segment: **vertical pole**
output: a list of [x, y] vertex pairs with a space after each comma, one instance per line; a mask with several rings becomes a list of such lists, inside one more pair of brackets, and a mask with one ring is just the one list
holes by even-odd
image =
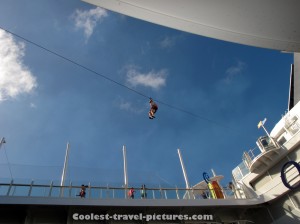
[[65, 157], [63, 170], [61, 179], [61, 183], [60, 186], [62, 187], [61, 190], [60, 194], [61, 194], [60, 196], [64, 195], [63, 194], [63, 190], [64, 190], [63, 188], [65, 180], [67, 169], [69, 154], [70, 145], [68, 141], [67, 145]]
[[216, 176], [215, 172], [212, 168], [211, 171], [214, 177]]
[[267, 119], [265, 118], [264, 120], [259, 122], [258, 127], [258, 128], [263, 127], [263, 128], [267, 135], [274, 145], [276, 148], [277, 146], [277, 145], [273, 138], [272, 139], [270, 135], [264, 126], [264, 122], [265, 123]]
[[[185, 168], [182, 158], [181, 154], [180, 149], [178, 149], [178, 153], [182, 169], [186, 185], [186, 188], [189, 189], [190, 189], [189, 183]], [[190, 192], [188, 191], [189, 199], [190, 197]]]
[[0, 142], [0, 149], [2, 145], [2, 144], [6, 143], [5, 140], [5, 138], [3, 136]]
[[[7, 161], [10, 174], [11, 178], [12, 180], [13, 178], [12, 173], [10, 165], [7, 154], [5, 148], [4, 151]], [[5, 139], [3, 136], [0, 142], [0, 150], [2, 146], [2, 145], [6, 143]]]
[[125, 194], [125, 198], [127, 198], [128, 181], [127, 168], [127, 163], [126, 152], [126, 148], [124, 144], [123, 147], [123, 153], [124, 169], [124, 182]]
[[274, 145], [276, 147], [277, 146], [274, 140], [270, 135], [262, 123], [261, 127], [262, 126], [267, 135]]
[[261, 125], [269, 138], [271, 138], [268, 132], [264, 126], [263, 124]]

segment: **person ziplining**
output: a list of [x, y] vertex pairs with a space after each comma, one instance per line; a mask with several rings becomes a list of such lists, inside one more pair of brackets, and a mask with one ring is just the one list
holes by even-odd
[[149, 113], [149, 119], [152, 119], [156, 117], [154, 116], [158, 109], [158, 107], [156, 103], [154, 102], [152, 98], [151, 97], [149, 102], [150, 104], [150, 109], [148, 115]]
[[[90, 73], [98, 76], [124, 88], [148, 99], [147, 95], [119, 82], [113, 79], [109, 76], [96, 71], [78, 62], [71, 59], [64, 55], [60, 54], [57, 52], [39, 44], [20, 35], [4, 28], [0, 26], [0, 30], [2, 30], [18, 38], [47, 52], [65, 61], [81, 68], [89, 72]], [[158, 102], [174, 110], [176, 110], [182, 112], [200, 119], [205, 120], [207, 121], [223, 127], [228, 128], [228, 127], [221, 124], [217, 122], [216, 121], [194, 113], [175, 106], [166, 103], [161, 101]], [[156, 104], [155, 104], [151, 98], [150, 97], [150, 101], [152, 100], [153, 104], [153, 107], [151, 103], [152, 102], [150, 102], [151, 108], [149, 112], [149, 119], [151, 119], [155, 118], [154, 115], [158, 108]]]

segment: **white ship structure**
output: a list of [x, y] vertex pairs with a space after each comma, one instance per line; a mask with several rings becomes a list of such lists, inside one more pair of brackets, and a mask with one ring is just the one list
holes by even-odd
[[[222, 1], [210, 0], [184, 0], [121, 0], [83, 0], [92, 4], [130, 16], [188, 32], [233, 42], [284, 51], [293, 52], [294, 56], [294, 62], [291, 67], [289, 101], [287, 105], [287, 111], [269, 133], [264, 127], [265, 119], [259, 122], [259, 127], [265, 129], [266, 135], [258, 138], [254, 148], [246, 152], [241, 152], [241, 163], [232, 170], [232, 182], [228, 185], [222, 187], [220, 182], [223, 177], [214, 173], [210, 176], [204, 172], [203, 180], [194, 186], [189, 186], [180, 152], [178, 151], [186, 182], [186, 188], [146, 188], [147, 197], [139, 198], [140, 189], [136, 188], [136, 198], [132, 200], [128, 198], [128, 181], [126, 177], [126, 152], [124, 148], [124, 186], [95, 186], [87, 185], [85, 198], [81, 198], [77, 196], [82, 186], [65, 185], [63, 177], [61, 183], [38, 184], [33, 181], [28, 184], [13, 182], [0, 182], [0, 223], [147, 223], [276, 223], [280, 224], [293, 223], [300, 223], [300, 81], [300, 52], [300, 27], [300, 1], [287, 0], [283, 1], [260, 0], [244, 1], [226, 0]], [[149, 220], [143, 219], [143, 215], [158, 214], [186, 215], [187, 219], [167, 220], [155, 219]], [[113, 214], [132, 214], [141, 215], [141, 220], [133, 220], [119, 221], [112, 218]], [[109, 214], [111, 218], [107, 220], [92, 219], [93, 214]], [[193, 214], [209, 214], [208, 219], [196, 220], [191, 218]], [[74, 219], [74, 214], [82, 214], [90, 217], [90, 221]], [[7, 144], [3, 138], [0, 144]]]

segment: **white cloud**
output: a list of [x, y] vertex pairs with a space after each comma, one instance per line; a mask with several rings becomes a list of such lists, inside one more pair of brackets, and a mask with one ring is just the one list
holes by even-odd
[[148, 51], [149, 53], [150, 48], [151, 49], [150, 43], [148, 40], [147, 43], [146, 41], [144, 45], [142, 45], [141, 50], [141, 54], [145, 55]]
[[246, 64], [244, 62], [240, 61], [238, 61], [237, 64], [230, 67], [226, 70], [226, 75], [227, 75], [225, 79], [226, 84], [227, 83], [230, 83], [233, 79], [236, 76], [242, 73], [242, 71], [246, 68]]
[[36, 79], [27, 67], [23, 63], [22, 59], [25, 51], [25, 47], [24, 43], [19, 43], [15, 42], [11, 35], [5, 32], [0, 30], [0, 83], [0, 102], [6, 100], [15, 98], [19, 95], [25, 93], [29, 93], [33, 91], [33, 89], [37, 87]]
[[120, 109], [128, 112], [132, 112], [136, 114], [140, 114], [145, 112], [145, 109], [144, 104], [142, 105], [141, 106], [140, 102], [133, 103], [128, 101], [128, 100], [123, 99], [123, 97], [119, 97], [115, 100], [114, 104]]
[[157, 72], [153, 71], [151, 71], [147, 73], [144, 74], [139, 72], [136, 68], [132, 67], [133, 68], [129, 68], [127, 72], [127, 81], [130, 85], [135, 86], [141, 85], [146, 87], [150, 87], [154, 89], [158, 89], [166, 85], [166, 81], [167, 71], [166, 69], [163, 69]]
[[94, 29], [98, 22], [102, 22], [103, 18], [107, 17], [107, 13], [105, 9], [98, 7], [93, 9], [87, 10], [78, 10], [78, 9], [73, 13], [71, 17], [73, 18], [75, 23], [75, 27], [78, 29], [83, 29], [85, 35], [87, 39], [91, 36], [94, 30]]
[[127, 102], [121, 102], [119, 106], [120, 106], [120, 109], [125, 110], [130, 110], [131, 106], [131, 103]]
[[160, 43], [160, 46], [163, 48], [169, 48], [173, 46], [174, 44], [174, 40], [169, 37], [165, 37]]
[[32, 103], [30, 103], [30, 107], [33, 108], [37, 108], [36, 104]]
[[178, 40], [182, 39], [182, 36], [180, 35], [176, 35], [178, 36], [169, 36], [163, 37], [165, 38], [161, 41], [159, 43], [161, 47], [162, 48], [167, 49], [173, 47]]

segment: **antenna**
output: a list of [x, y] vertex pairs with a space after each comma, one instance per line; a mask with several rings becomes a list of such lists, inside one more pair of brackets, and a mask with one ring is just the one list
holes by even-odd
[[125, 198], [127, 198], [127, 192], [126, 194], [128, 187], [128, 179], [127, 168], [127, 164], [126, 151], [126, 147], [127, 146], [123, 145], [123, 153], [124, 169], [124, 182], [125, 194]]
[[[4, 150], [7, 161], [10, 174], [11, 178], [12, 180], [13, 178], [12, 173], [10, 165], [7, 154], [5, 148]], [[5, 139], [3, 136], [0, 142], [0, 150], [2, 146], [2, 145], [6, 143]]]
[[[60, 186], [63, 187], [64, 185], [66, 175], [68, 162], [69, 154], [70, 145], [68, 141], [67, 144], [67, 145], [65, 157], [63, 170], [61, 180], [61, 182]], [[63, 195], [63, 188], [61, 188], [61, 195]]]
[[258, 128], [262, 127], [267, 135], [274, 145], [276, 148], [277, 145], [273, 138], [272, 138], [267, 130], [264, 125], [267, 120], [265, 117], [264, 120], [259, 122], [258, 124]]
[[[178, 149], [178, 153], [182, 169], [186, 185], [186, 188], [189, 189], [190, 189], [190, 187], [187, 175], [183, 161], [181, 154], [180, 149]], [[189, 199], [190, 197], [190, 192], [188, 191]]]
[[0, 149], [2, 145], [2, 144], [6, 143], [5, 138], [3, 136], [0, 142]]

